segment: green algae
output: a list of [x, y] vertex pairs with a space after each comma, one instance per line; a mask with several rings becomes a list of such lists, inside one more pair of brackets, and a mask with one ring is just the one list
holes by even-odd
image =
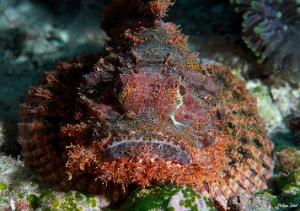
[[42, 198], [46, 197], [50, 197], [53, 193], [53, 190], [49, 189], [51, 190], [47, 190], [43, 191], [41, 195], [39, 196]]
[[21, 193], [17, 195], [18, 199], [23, 199], [24, 198], [24, 194]]
[[41, 198], [40, 198], [34, 194], [30, 194], [27, 198], [28, 201], [30, 206], [32, 207], [30, 208], [36, 209], [41, 206], [42, 202]]
[[196, 211], [198, 210], [197, 205], [198, 204], [195, 204], [196, 199], [200, 199], [201, 198], [199, 194], [197, 194], [194, 190], [190, 188], [187, 188], [182, 190], [182, 193], [185, 199], [180, 201], [180, 205], [187, 208], [190, 208], [191, 211]]
[[4, 191], [7, 190], [7, 186], [4, 182], [0, 182], [0, 190]]
[[4, 202], [2, 203], [6, 204], [8, 203], [8, 200], [4, 198], [0, 197], [0, 203]]
[[295, 170], [288, 175], [281, 175], [281, 176], [277, 178], [278, 189], [280, 190], [280, 195], [278, 195], [278, 202], [282, 204], [292, 205], [295, 204], [300, 204], [300, 178], [299, 180], [300, 173], [300, 169], [296, 169], [298, 170]]
[[[84, 195], [86, 199], [86, 203], [92, 205], [90, 206], [94, 208], [95, 206], [96, 208], [97, 203], [95, 199], [95, 195], [87, 192], [83, 192], [82, 194]], [[81, 197], [83, 197], [82, 195]]]
[[263, 89], [259, 86], [257, 86], [251, 91], [255, 93], [260, 93], [262, 90]]
[[75, 198], [77, 201], [82, 201], [83, 199], [83, 197], [81, 193], [77, 192], [76, 191]]
[[92, 199], [91, 207], [94, 208], [96, 207], [97, 203], [95, 199]]
[[299, 196], [300, 194], [300, 169], [295, 169], [297, 170], [292, 171], [287, 178], [286, 180], [287, 181], [282, 183], [283, 187], [282, 188], [282, 192], [283, 196]]
[[55, 197], [54, 198], [53, 196], [52, 201], [51, 203], [53, 207], [59, 207], [60, 203], [58, 199]]

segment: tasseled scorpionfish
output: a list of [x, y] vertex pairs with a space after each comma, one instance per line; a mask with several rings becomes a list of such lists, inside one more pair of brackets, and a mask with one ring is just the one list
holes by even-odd
[[186, 44], [187, 36], [182, 35], [177, 26], [170, 22], [164, 22], [161, 18], [165, 16], [169, 6], [174, 3], [170, 0], [113, 0], [110, 6], [104, 8], [104, 16], [101, 26], [112, 38], [105, 51], [97, 56], [89, 55], [75, 58], [71, 61], [59, 63], [53, 70], [44, 73], [37, 85], [30, 87], [25, 102], [21, 105], [19, 121], [19, 142], [22, 146], [22, 155], [27, 163], [45, 176], [60, 190], [74, 189], [85, 190], [99, 194], [108, 194], [115, 202], [126, 195], [129, 186], [133, 184], [144, 187], [150, 184], [160, 184], [170, 182], [192, 186], [205, 196], [209, 197], [226, 210], [228, 198], [242, 192], [251, 192], [267, 188], [267, 182], [272, 176], [274, 163], [271, 157], [273, 145], [267, 136], [264, 123], [257, 111], [256, 99], [245, 90], [245, 83], [232, 74], [230, 68], [211, 64], [207, 65], [198, 64], [196, 58], [197, 54], [190, 54]]

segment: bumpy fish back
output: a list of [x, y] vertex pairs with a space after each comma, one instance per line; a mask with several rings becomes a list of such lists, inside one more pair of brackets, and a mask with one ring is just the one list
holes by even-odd
[[197, 63], [196, 54], [189, 53], [186, 42], [187, 36], [182, 35], [177, 26], [172, 23], [166, 23], [161, 20], [172, 2], [167, 0], [145, 1], [115, 0], [105, 10], [102, 26], [113, 37], [106, 50], [97, 56], [90, 55], [75, 58], [69, 62], [59, 63], [55, 69], [44, 73], [37, 85], [30, 87], [25, 102], [21, 105], [19, 121], [19, 142], [22, 146], [22, 154], [26, 162], [48, 178], [59, 190], [78, 189], [111, 196], [115, 202], [123, 198], [132, 184], [145, 187], [150, 184], [171, 182], [194, 186], [204, 195], [213, 199], [222, 209], [226, 209], [228, 198], [243, 191], [250, 192], [267, 188], [267, 182], [272, 176], [274, 164], [272, 157], [273, 143], [268, 139], [264, 123], [257, 111], [256, 99], [245, 90], [245, 83], [232, 74], [230, 68], [211, 64], [203, 65]]

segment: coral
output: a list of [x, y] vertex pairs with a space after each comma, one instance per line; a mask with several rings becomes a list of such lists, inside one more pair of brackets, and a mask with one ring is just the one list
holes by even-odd
[[276, 197], [273, 196], [266, 192], [259, 192], [258, 194], [252, 195], [248, 193], [242, 193], [234, 196], [230, 198], [228, 202], [228, 206], [229, 206], [231, 211], [241, 211], [245, 210], [266, 211], [270, 211], [274, 210], [277, 205]]
[[46, 190], [41, 193], [41, 195], [29, 194], [19, 194], [14, 197], [0, 197], [0, 209], [4, 211], [17, 210], [23, 211], [32, 210], [42, 211], [46, 210], [75, 211], [84, 211], [82, 210], [96, 211], [103, 210], [103, 208], [107, 207], [109, 203], [104, 196], [99, 196], [91, 194], [83, 193], [75, 191], [61, 192], [49, 189], [51, 190]]
[[282, 195], [285, 197], [292, 195], [293, 196], [300, 196], [300, 169], [295, 169], [297, 170], [292, 171], [287, 178], [284, 185], [282, 189]]
[[276, 152], [276, 156], [278, 161], [277, 164], [280, 169], [281, 172], [287, 174], [291, 172], [296, 169], [300, 168], [300, 151], [293, 148], [287, 147]]
[[29, 194], [19, 194], [18, 197], [11, 198], [10, 200], [6, 200], [2, 198], [2, 203], [0, 204], [1, 210], [9, 211], [10, 210], [19, 210], [23, 211], [32, 210], [46, 210], [75, 211], [81, 211], [86, 210], [93, 211], [98, 211], [107, 206], [108, 206], [109, 202], [103, 196], [99, 196], [91, 194], [85, 194], [76, 191], [60, 192], [49, 189], [51, 190], [46, 190], [41, 193], [41, 195]]
[[192, 188], [184, 186], [178, 186], [170, 184], [160, 186], [156, 185], [148, 187], [144, 189], [139, 189], [134, 192], [125, 203], [121, 205], [119, 211], [129, 211], [134, 210], [138, 211], [161, 210], [171, 210], [182, 211], [186, 210], [197, 211], [212, 211], [217, 209], [214, 207], [212, 202], [208, 199], [199, 195], [199, 193], [195, 192]]
[[36, 210], [50, 210], [73, 211], [84, 211], [82, 210], [97, 211], [104, 207], [108, 206], [109, 202], [103, 196], [99, 196], [88, 193], [83, 193], [76, 191], [60, 192], [52, 190], [48, 190], [42, 192], [39, 196], [32, 194], [27, 197], [27, 202], [29, 202], [30, 207]]
[[244, 12], [243, 17], [244, 20], [242, 24], [244, 33], [243, 38], [248, 47], [261, 59], [257, 60], [261, 63], [267, 59], [272, 63], [277, 71], [283, 70], [290, 71], [298, 71], [300, 68], [299, 60], [300, 50], [300, 41], [299, 43], [300, 35], [299, 31], [300, 27], [300, 18], [299, 1], [295, 0], [287, 0], [283, 1], [279, 0], [232, 0], [229, 2], [246, 5], [245, 7], [239, 7], [235, 10], [239, 12]]
[[101, 25], [112, 38], [105, 51], [96, 56], [90, 55], [75, 58], [70, 62], [61, 62], [52, 70], [43, 74], [37, 85], [30, 87], [25, 102], [21, 105], [19, 119], [19, 142], [22, 147], [22, 156], [27, 163], [46, 176], [55, 187], [61, 190], [77, 189], [110, 196], [113, 202], [121, 200], [133, 189], [137, 186], [145, 187], [151, 184], [162, 184], [173, 182], [179, 185], [189, 185], [195, 188], [204, 196], [212, 199], [221, 210], [227, 209], [227, 199], [239, 193], [266, 189], [268, 180], [273, 176], [272, 143], [268, 138], [264, 123], [257, 111], [256, 99], [246, 91], [245, 83], [232, 74], [229, 67], [222, 67], [214, 64], [204, 65], [195, 64], [197, 54], [188, 52], [186, 41], [188, 37], [181, 34], [179, 29], [175, 24], [161, 20], [173, 2], [169, 0], [153, 0], [148, 3], [144, 1], [114, 0], [104, 11], [104, 19]]
[[[277, 104], [275, 104], [273, 97], [271, 94], [268, 86], [264, 84], [259, 80], [248, 80], [246, 85], [247, 89], [257, 100], [258, 111], [260, 115], [264, 120], [266, 123], [267, 132], [274, 131], [278, 132], [278, 128], [285, 128], [285, 126], [282, 121], [283, 120], [283, 116], [279, 109]], [[291, 102], [286, 99], [287, 100], [286, 105], [290, 103]], [[275, 88], [271, 89], [273, 91], [274, 89]]]
[[56, 210], [66, 211], [71, 210], [101, 210], [109, 205], [109, 201], [103, 196], [94, 195], [89, 193], [83, 193], [76, 191], [61, 192], [49, 188], [49, 184], [37, 174], [27, 167], [20, 160], [16, 160], [6, 156], [0, 155], [0, 209], [2, 211], [10, 211], [15, 210], [22, 211], [37, 210], [35, 211]]
[[288, 147], [281, 147], [276, 150], [276, 156], [278, 168], [278, 173], [274, 179], [274, 192], [276, 193], [278, 200], [278, 207], [281, 209], [295, 210], [299, 210], [300, 194], [300, 151], [294, 148]]

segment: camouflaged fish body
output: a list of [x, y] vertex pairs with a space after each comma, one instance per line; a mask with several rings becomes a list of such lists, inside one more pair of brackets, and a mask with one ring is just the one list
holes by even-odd
[[214, 200], [221, 209], [226, 209], [228, 198], [243, 191], [250, 192], [267, 188], [267, 182], [272, 176], [274, 163], [271, 157], [273, 146], [267, 136], [264, 123], [257, 111], [256, 100], [245, 90], [245, 83], [232, 74], [229, 67], [223, 67], [216, 65], [198, 65], [195, 54], [189, 54], [186, 43], [187, 37], [181, 34], [177, 26], [172, 23], [165, 23], [161, 19], [172, 2], [168, 0], [159, 0], [146, 3], [142, 1], [114, 0], [111, 5], [104, 10], [104, 19], [102, 26], [112, 38], [106, 50], [99, 56], [90, 55], [76, 58], [70, 62], [58, 64], [54, 70], [44, 73], [39, 83], [30, 88], [26, 99], [20, 110], [19, 135], [19, 142], [22, 146], [22, 154], [26, 162], [48, 177], [55, 186], [61, 190], [72, 189], [87, 190], [91, 192], [110, 195], [115, 202], [126, 195], [127, 189], [132, 183], [143, 187], [153, 183], [173, 182], [193, 186], [206, 196]]

